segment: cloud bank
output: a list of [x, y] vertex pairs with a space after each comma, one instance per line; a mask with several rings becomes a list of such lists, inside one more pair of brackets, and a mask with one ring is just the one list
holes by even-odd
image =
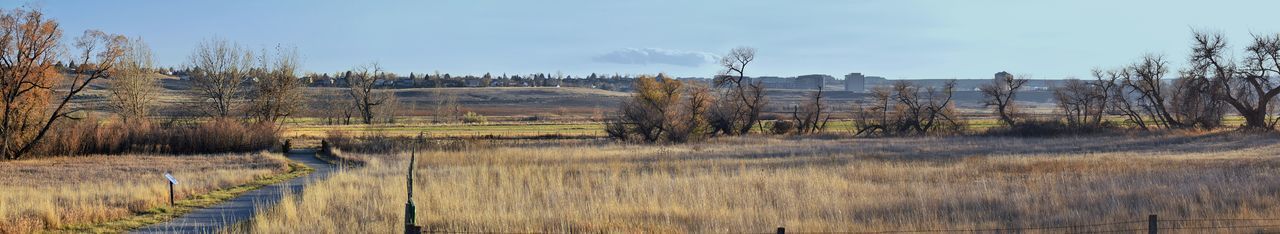
[[665, 64], [691, 67], [695, 67], [716, 61], [717, 56], [713, 54], [705, 52], [672, 50], [657, 48], [627, 48], [620, 50], [614, 51], [594, 57], [593, 60], [597, 62], [623, 64]]

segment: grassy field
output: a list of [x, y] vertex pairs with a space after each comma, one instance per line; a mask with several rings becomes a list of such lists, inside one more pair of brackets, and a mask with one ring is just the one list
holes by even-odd
[[[446, 137], [481, 138], [488, 136], [507, 137], [531, 137], [555, 135], [559, 136], [582, 137], [606, 137], [602, 123], [592, 122], [500, 122], [481, 124], [434, 124], [421, 122], [401, 124], [367, 125], [316, 125], [313, 118], [298, 118], [297, 124], [287, 127], [285, 137], [305, 137], [309, 136], [322, 137], [329, 131], [340, 131], [355, 135], [368, 135], [373, 134], [395, 136], [415, 136], [422, 133], [429, 137], [441, 138]], [[975, 118], [966, 121], [971, 132], [979, 132], [1002, 125], [995, 118]], [[853, 132], [852, 121], [843, 119], [835, 119], [828, 123], [825, 132], [842, 134]], [[1229, 116], [1224, 119], [1224, 126], [1237, 126], [1243, 124], [1243, 118], [1236, 116]], [[1117, 123], [1123, 123], [1124, 119], [1113, 116], [1108, 120]]]
[[[780, 225], [797, 232], [968, 229], [1069, 225], [1137, 221], [1048, 232], [1082, 231], [1091, 232], [1145, 228], [1145, 215], [1158, 213], [1164, 219], [1280, 219], [1280, 156], [1280, 138], [1273, 134], [1168, 132], [1126, 135], [1037, 138], [972, 137], [850, 139], [828, 140], [758, 137], [717, 139], [707, 143], [661, 146], [572, 143], [489, 148], [462, 152], [420, 152], [415, 192], [418, 222], [436, 230], [495, 232], [703, 232], [724, 233], [769, 232]], [[246, 229], [264, 233], [318, 232], [322, 233], [399, 232], [405, 199], [404, 173], [407, 155], [395, 155], [353, 155], [371, 162], [367, 167], [345, 171], [262, 213]], [[1205, 225], [1277, 225], [1280, 221], [1237, 220], [1201, 223], [1168, 221], [1162, 227], [1193, 227]], [[1253, 228], [1225, 230], [1195, 230], [1187, 233], [1279, 231], [1275, 229]]]
[[278, 154], [245, 154], [182, 156], [138, 155], [118, 156], [96, 156], [65, 158], [53, 158], [0, 162], [0, 199], [0, 233], [27, 233], [52, 230], [67, 230], [77, 232], [118, 232], [150, 222], [156, 222], [177, 212], [167, 205], [169, 196], [167, 181], [162, 175], [169, 170], [181, 181], [176, 188], [180, 207], [206, 206], [238, 194], [236, 188], [289, 171], [290, 167], [286, 159]]

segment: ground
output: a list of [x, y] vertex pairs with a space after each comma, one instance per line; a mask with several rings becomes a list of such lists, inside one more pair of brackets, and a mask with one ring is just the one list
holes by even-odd
[[[799, 232], [976, 229], [1106, 224], [1078, 227], [1066, 231], [1094, 232], [1145, 228], [1147, 214], [1159, 214], [1169, 227], [1189, 228], [1207, 225], [1273, 225], [1280, 221], [1280, 174], [1275, 173], [1280, 166], [1280, 136], [1269, 134], [1226, 132], [1163, 132], [1048, 138], [959, 137], [923, 138], [826, 139], [760, 137], [725, 138], [689, 145], [625, 145], [592, 141], [560, 141], [549, 145], [529, 141], [490, 145], [465, 152], [419, 151], [415, 186], [418, 223], [437, 230], [495, 232], [768, 232], [779, 226]], [[299, 197], [260, 214], [248, 228], [260, 232], [398, 232], [401, 227], [405, 189], [406, 154], [353, 156], [370, 161], [369, 166], [344, 172], [305, 190]], [[1225, 231], [1277, 231], [1258, 227]]]
[[158, 155], [129, 155], [62, 157], [0, 162], [0, 205], [0, 233], [28, 233], [46, 229], [53, 230], [84, 227], [146, 213], [166, 212], [162, 208], [168, 206], [169, 199], [168, 182], [162, 175], [169, 171], [181, 181], [176, 188], [179, 200], [190, 199], [197, 195], [245, 184], [260, 178], [283, 172], [288, 169], [287, 161], [275, 154], [237, 154], [176, 156]]

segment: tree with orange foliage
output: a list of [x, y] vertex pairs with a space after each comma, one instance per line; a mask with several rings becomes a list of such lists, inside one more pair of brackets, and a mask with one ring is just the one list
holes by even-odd
[[[9, 160], [23, 158], [40, 142], [58, 120], [72, 117], [73, 110], [67, 107], [72, 98], [85, 89], [92, 81], [109, 77], [113, 66], [122, 55], [127, 40], [124, 36], [108, 34], [94, 30], [88, 30], [75, 40], [73, 55], [78, 65], [63, 73], [55, 67], [59, 55], [62, 32], [57, 22], [45, 17], [39, 10], [0, 10], [0, 104], [4, 106], [0, 116], [0, 155]], [[64, 95], [56, 99], [54, 95]]]

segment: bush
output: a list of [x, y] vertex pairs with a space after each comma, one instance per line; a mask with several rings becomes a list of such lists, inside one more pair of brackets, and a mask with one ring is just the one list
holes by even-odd
[[463, 117], [463, 122], [466, 123], [475, 123], [480, 124], [487, 123], [487, 119], [486, 117], [476, 113], [472, 112], [467, 112]]
[[780, 135], [787, 134], [791, 132], [797, 128], [794, 122], [787, 120], [779, 120], [773, 122], [772, 126], [770, 127], [770, 131], [774, 134]]

